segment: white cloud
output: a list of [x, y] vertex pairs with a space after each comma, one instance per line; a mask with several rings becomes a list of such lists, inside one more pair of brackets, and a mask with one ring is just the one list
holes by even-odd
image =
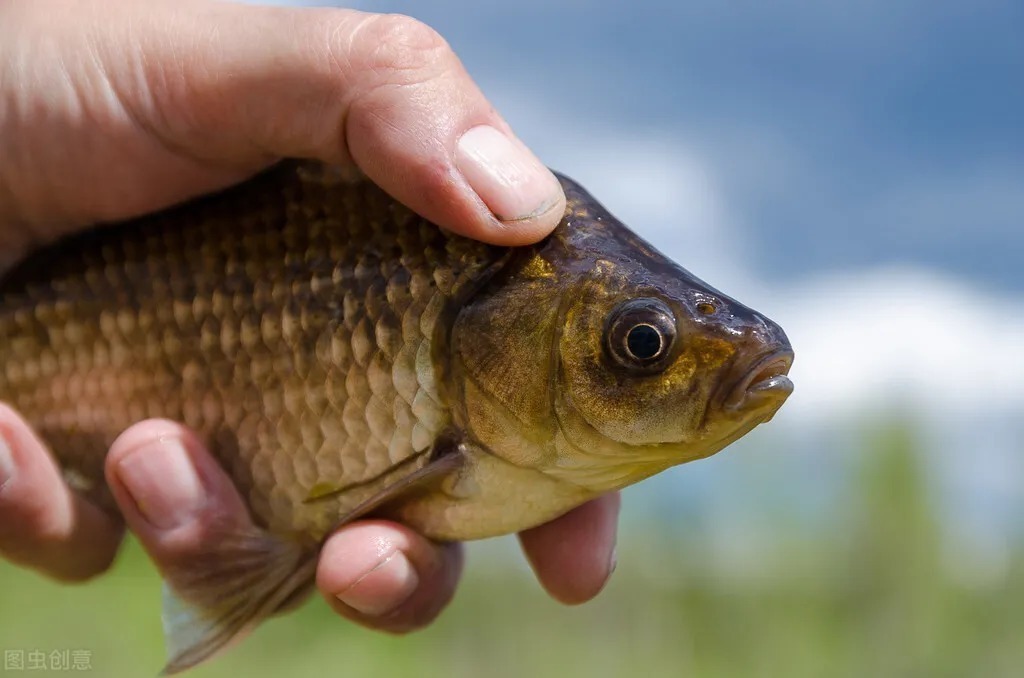
[[916, 269], [887, 268], [811, 279], [795, 289], [765, 295], [765, 302], [790, 336], [798, 357], [792, 373], [798, 390], [787, 407], [794, 415], [832, 415], [856, 411], [880, 411], [897, 404], [912, 404], [939, 415], [1021, 411], [1024, 406], [1024, 300], [999, 297], [933, 272]]

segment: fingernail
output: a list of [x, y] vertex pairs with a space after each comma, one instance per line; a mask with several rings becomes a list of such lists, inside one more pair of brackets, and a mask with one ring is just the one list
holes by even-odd
[[419, 577], [407, 558], [401, 551], [395, 551], [345, 590], [336, 595], [341, 602], [370, 617], [379, 617], [396, 609], [410, 597], [419, 585]]
[[468, 130], [459, 140], [457, 149], [457, 165], [469, 184], [498, 219], [504, 221], [521, 220], [542, 214], [553, 207], [561, 198], [561, 189], [556, 177], [524, 146], [491, 126], [481, 125]]
[[614, 572], [617, 566], [617, 546], [612, 549], [609, 560], [608, 569], [608, 577], [610, 577]]
[[186, 524], [196, 515], [204, 500], [203, 488], [190, 458], [181, 441], [175, 438], [159, 438], [128, 453], [118, 464], [117, 474], [145, 519], [158, 529], [167, 530]]
[[4, 487], [8, 481], [12, 479], [16, 471], [11, 450], [4, 439], [0, 436], [0, 488]]

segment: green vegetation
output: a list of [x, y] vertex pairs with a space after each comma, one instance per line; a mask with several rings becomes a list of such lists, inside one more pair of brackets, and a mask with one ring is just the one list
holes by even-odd
[[[836, 501], [836, 516], [812, 534], [780, 520], [767, 553], [759, 547], [746, 559], [733, 553], [726, 567], [713, 534], [671, 532], [668, 538], [642, 533], [632, 524], [619, 547], [619, 568], [609, 588], [593, 604], [564, 609], [546, 598], [523, 567], [508, 566], [511, 542], [474, 548], [463, 587], [449, 611], [431, 629], [401, 639], [360, 630], [333, 618], [319, 599], [294, 614], [267, 624], [241, 646], [190, 676], [442, 676], [446, 678], [548, 676], [561, 678], [639, 675], [719, 677], [908, 677], [1019, 676], [1024, 670], [1024, 568], [1019, 553], [1010, 555], [1007, 566], [978, 578], [961, 568], [972, 556], [955, 548], [941, 528], [911, 431], [895, 424], [875, 431], [866, 439], [854, 473]], [[129, 545], [113, 573], [86, 587], [62, 587], [0, 564], [0, 649], [88, 649], [96, 676], [155, 676], [163, 656], [158, 614], [159, 584], [135, 543]], [[2, 671], [0, 677], [43, 672]]]

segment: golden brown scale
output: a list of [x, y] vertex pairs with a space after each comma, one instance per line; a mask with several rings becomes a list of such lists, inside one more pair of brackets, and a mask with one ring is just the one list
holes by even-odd
[[328, 169], [288, 164], [243, 187], [116, 230], [86, 234], [25, 262], [4, 281], [0, 323], [3, 368], [0, 372], [0, 397], [21, 411], [53, 449], [64, 466], [96, 484], [95, 496], [110, 501], [102, 482], [103, 455], [116, 436], [132, 423], [155, 415], [180, 420], [205, 435], [260, 520], [276, 531], [295, 531], [317, 540], [339, 517], [370, 496], [389, 473], [423, 465], [435, 438], [450, 422], [449, 407], [432, 351], [446, 335], [443, 325], [451, 303], [476, 282], [502, 252], [485, 245], [451, 237], [400, 206], [366, 183], [353, 184]]
[[179, 420], [200, 432], [245, 496], [259, 526], [216, 525], [217, 556], [186, 563], [176, 573], [164, 614], [172, 672], [197, 664], [265, 618], [311, 582], [321, 539], [333, 526], [369, 513], [401, 521], [432, 539], [473, 539], [521, 530], [542, 523], [597, 495], [629, 485], [670, 466], [710, 456], [773, 415], [793, 389], [786, 375], [793, 355], [782, 328], [694, 277], [627, 229], [579, 186], [562, 177], [568, 207], [557, 229], [541, 243], [516, 250], [499, 249], [448, 234], [412, 214], [366, 181], [353, 182], [321, 165], [287, 162], [235, 188], [138, 221], [77, 236], [33, 255], [0, 281], [0, 398], [13, 404], [49, 442], [75, 484], [109, 506], [102, 459], [117, 434], [140, 419], [157, 416]]

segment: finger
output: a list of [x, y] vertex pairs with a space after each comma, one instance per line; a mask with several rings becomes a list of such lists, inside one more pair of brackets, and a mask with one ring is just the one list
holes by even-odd
[[123, 531], [120, 521], [78, 495], [66, 485], [56, 464], [42, 443], [19, 416], [7, 405], [0, 405], [0, 554], [14, 562], [36, 569], [60, 580], [73, 581], [85, 580], [106, 570], [116, 554]]
[[[223, 534], [233, 525], [244, 528], [250, 525], [248, 511], [229, 478], [190, 430], [171, 421], [153, 420], [129, 428], [113, 445], [107, 459], [107, 478], [127, 523], [173, 585], [176, 572], [181, 571], [200, 554], [216, 553]], [[318, 586], [340, 613], [365, 625], [397, 632], [407, 631], [427, 623], [436, 616], [452, 596], [461, 567], [461, 551], [456, 545], [436, 546], [405, 527], [382, 522], [370, 522], [350, 525], [332, 536], [324, 547], [318, 570]]]
[[[35, 29], [74, 55], [57, 64], [73, 63], [75, 68], [95, 68], [80, 53], [94, 54], [103, 74], [79, 74], [82, 81], [102, 80], [100, 105], [81, 104], [91, 119], [101, 119], [94, 132], [111, 138], [103, 147], [104, 182], [117, 186], [146, 185], [147, 192], [77, 191], [91, 216], [111, 218], [154, 209], [152, 190], [163, 190], [158, 202], [167, 203], [232, 182], [282, 157], [315, 158], [330, 162], [353, 162], [391, 195], [426, 218], [461, 234], [509, 246], [537, 241], [552, 230], [564, 212], [564, 195], [557, 180], [517, 137], [476, 86], [446, 42], [432, 29], [409, 17], [333, 9], [305, 9], [166, 0], [162, 2], [69, 3], [66, 20], [55, 10], [41, 16]], [[81, 167], [101, 160], [85, 150], [75, 162], [74, 179], [91, 175]], [[70, 163], [56, 156], [50, 163], [32, 159], [43, 173]], [[111, 99], [122, 109], [120, 117], [105, 110]], [[124, 157], [112, 162], [109, 156], [117, 148]], [[205, 160], [203, 172], [187, 161]], [[68, 47], [52, 35], [66, 34]], [[75, 187], [69, 176], [59, 183]], [[45, 207], [45, 191], [36, 200]]]
[[126, 523], [164, 574], [173, 584], [177, 573], [183, 571], [200, 555], [216, 554], [226, 534], [251, 526], [248, 510], [231, 480], [194, 434], [182, 425], [167, 420], [150, 420], [130, 427], [113, 444], [106, 460], [106, 477]]
[[540, 582], [552, 597], [566, 604], [579, 604], [596, 596], [605, 585], [615, 567], [615, 546], [620, 499], [617, 492], [591, 501], [550, 522], [523, 532], [519, 536], [524, 551]]
[[462, 569], [463, 555], [461, 545], [455, 543], [437, 544], [426, 539], [407, 527], [383, 521], [363, 521], [346, 526], [329, 538], [322, 552], [317, 575], [317, 585], [324, 597], [338, 613], [365, 626], [395, 633], [408, 632], [429, 624], [451, 600]]
[[196, 72], [183, 73], [189, 88], [189, 103], [208, 115], [195, 129], [223, 139], [220, 145], [237, 144], [231, 151], [257, 149], [276, 157], [314, 157], [332, 161], [352, 159], [369, 177], [402, 202], [429, 219], [464, 234], [510, 245], [538, 240], [555, 226], [564, 209], [564, 197], [556, 179], [515, 136], [475, 85], [447, 43], [434, 30], [408, 17], [347, 11], [211, 6], [207, 20], [226, 29], [214, 32], [205, 26], [194, 57]]

